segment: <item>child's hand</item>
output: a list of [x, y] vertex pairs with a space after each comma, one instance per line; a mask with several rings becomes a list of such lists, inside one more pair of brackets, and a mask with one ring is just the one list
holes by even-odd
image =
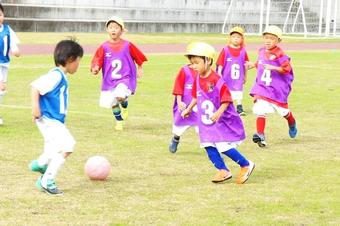
[[98, 74], [100, 69], [99, 70], [99, 66], [94, 66], [96, 67], [91, 68], [91, 72], [93, 75], [97, 75]]
[[41, 117], [41, 113], [40, 108], [33, 108], [32, 111], [33, 121], [34, 123], [35, 119], [39, 119]]
[[247, 70], [251, 69], [255, 67], [255, 63], [251, 62], [247, 62], [249, 61], [245, 62], [245, 66]]
[[4, 83], [0, 81], [0, 91], [4, 91], [6, 88], [6, 87], [5, 83]]
[[189, 116], [190, 112], [188, 109], [184, 109], [181, 114], [181, 117], [184, 118]]
[[180, 101], [179, 103], [178, 101], [178, 106], [180, 110], [181, 111], [185, 110], [187, 106], [186, 105], [184, 102]]
[[218, 120], [221, 116], [223, 112], [217, 111], [209, 118], [214, 122], [218, 121]]
[[143, 75], [143, 69], [140, 67], [138, 67], [137, 72], [137, 78], [141, 78]]

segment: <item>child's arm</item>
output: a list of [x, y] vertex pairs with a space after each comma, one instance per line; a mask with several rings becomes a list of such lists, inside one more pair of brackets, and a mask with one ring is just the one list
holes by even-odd
[[268, 70], [274, 70], [282, 74], [286, 72], [285, 71], [282, 67], [275, 66], [268, 64], [263, 64], [264, 68]]
[[181, 115], [183, 118], [188, 117], [192, 110], [196, 105], [197, 103], [197, 99], [195, 98], [193, 98], [191, 102], [187, 108], [182, 111]]
[[104, 57], [104, 50], [102, 46], [101, 46], [96, 50], [95, 54], [92, 59], [91, 64], [91, 72], [93, 75], [97, 75], [99, 72], [102, 66]]
[[217, 65], [217, 70], [216, 70], [219, 76], [222, 76], [222, 71], [223, 67], [219, 65]]
[[11, 48], [11, 52], [14, 56], [19, 57], [20, 56], [20, 52], [19, 48], [15, 45], [15, 48], [13, 45]]
[[41, 117], [40, 105], [39, 104], [40, 94], [38, 90], [32, 87], [31, 93], [32, 105], [32, 110], [33, 122], [36, 118], [37, 119]]
[[141, 78], [143, 75], [143, 70], [142, 65], [137, 65], [137, 78]]
[[245, 61], [245, 66], [247, 70], [249, 70], [256, 67], [256, 63], [248, 61], [246, 63]]
[[9, 27], [10, 35], [11, 42], [10, 43], [10, 48], [11, 54], [12, 54], [17, 57], [21, 56], [20, 55], [20, 51], [18, 45], [20, 42], [16, 34], [11, 28], [12, 27]]
[[186, 104], [183, 102], [182, 101], [182, 96], [180, 95], [176, 95], [176, 99], [178, 107], [179, 107], [180, 111], [182, 111], [186, 108]]
[[91, 72], [93, 75], [97, 75], [99, 73], [100, 69], [101, 68], [97, 65], [91, 68]]
[[223, 113], [227, 108], [229, 104], [229, 102], [225, 102], [227, 103], [222, 103], [218, 110], [212, 115], [210, 119], [214, 122], [215, 122], [220, 118]]
[[145, 61], [147, 61], [147, 59], [143, 53], [132, 43], [130, 41], [129, 46], [129, 50], [131, 55], [133, 59], [137, 65], [137, 78], [141, 78], [143, 75], [143, 70], [142, 66]]

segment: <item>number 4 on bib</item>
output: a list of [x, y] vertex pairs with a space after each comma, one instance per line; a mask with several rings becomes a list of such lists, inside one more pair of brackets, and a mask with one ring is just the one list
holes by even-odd
[[271, 75], [271, 71], [267, 69], [266, 68], [263, 72], [262, 76], [261, 74], [261, 78], [260, 80], [266, 83], [264, 84], [267, 86], [269, 86], [272, 81]]

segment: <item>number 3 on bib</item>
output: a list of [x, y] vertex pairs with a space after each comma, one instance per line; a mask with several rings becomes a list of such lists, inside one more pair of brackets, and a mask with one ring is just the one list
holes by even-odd
[[201, 120], [203, 124], [209, 125], [213, 124], [213, 121], [209, 118], [211, 118], [214, 112], [214, 106], [212, 102], [208, 100], [204, 100], [201, 105], [201, 108], [204, 112], [205, 113], [201, 115]]
[[260, 80], [266, 83], [264, 84], [267, 86], [269, 86], [272, 81], [271, 75], [271, 71], [267, 69], [266, 68], [263, 72], [262, 76], [261, 74], [261, 78]]
[[123, 76], [120, 74], [119, 73], [119, 72], [122, 67], [122, 62], [118, 59], [116, 59], [112, 61], [111, 65], [113, 69], [112, 74], [111, 72], [111, 77], [114, 79], [119, 79]]

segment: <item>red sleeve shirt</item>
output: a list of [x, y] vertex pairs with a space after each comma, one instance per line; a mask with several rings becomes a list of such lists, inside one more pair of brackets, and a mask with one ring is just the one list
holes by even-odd
[[[199, 84], [201, 88], [204, 92], [208, 92], [210, 89], [214, 88], [218, 81], [221, 77], [216, 73], [212, 71], [211, 72], [208, 77], [204, 78], [200, 77], [199, 80]], [[230, 92], [226, 85], [227, 84], [224, 84], [221, 89], [220, 92], [220, 102], [223, 103], [232, 102], [232, 100]], [[193, 84], [192, 95], [195, 98], [197, 98], [197, 87], [196, 82]]]
[[[185, 85], [185, 81], [186, 77], [185, 72], [183, 68], [181, 68], [181, 69], [178, 73], [174, 84], [173, 91], [173, 95], [179, 95], [183, 96], [184, 92]], [[194, 79], [195, 79], [195, 71], [191, 68], [190, 67], [190, 71]]]
[[[130, 41], [129, 44], [129, 51], [132, 58], [135, 62], [137, 64], [140, 66], [144, 63], [143, 62], [147, 61], [147, 59], [143, 53], [133, 44]], [[91, 68], [95, 67], [97, 64], [101, 69], [103, 64], [104, 58], [104, 52], [103, 45], [102, 45], [96, 50], [95, 54], [92, 59], [91, 64]], [[108, 42], [110, 47], [113, 51], [119, 51], [123, 48], [124, 42], [124, 40], [120, 40], [119, 42], [115, 43]]]
[[[279, 58], [285, 55], [284, 51], [279, 47], [277, 46], [270, 50], [266, 50], [265, 57], [268, 60], [274, 60]], [[282, 68], [284, 72], [283, 74], [287, 74], [288, 73], [292, 70], [289, 59], [288, 61], [284, 61], [281, 65], [281, 69]], [[258, 62], [256, 62], [255, 65], [257, 67]]]
[[[238, 57], [239, 56], [242, 49], [242, 47], [238, 48], [233, 48], [229, 46], [228, 45], [228, 49], [231, 55], [235, 57]], [[222, 49], [219, 56], [217, 62], [215, 63], [219, 66], [224, 66], [225, 58], [225, 53], [224, 49]], [[245, 57], [244, 61], [245, 59], [245, 61], [249, 61], [249, 58], [246, 52]]]

